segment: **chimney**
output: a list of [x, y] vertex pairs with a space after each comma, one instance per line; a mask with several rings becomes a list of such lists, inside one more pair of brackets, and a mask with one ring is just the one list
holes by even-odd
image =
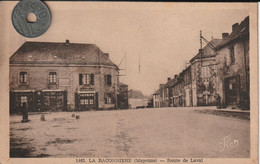
[[167, 81], [170, 81], [172, 79], [169, 77], [168, 76]]
[[104, 53], [104, 54], [108, 59], [109, 57], [109, 53]]
[[160, 88], [165, 84], [160, 84], [159, 87]]
[[174, 78], [177, 78], [177, 75], [174, 75]]
[[239, 26], [239, 23], [236, 23], [232, 25], [232, 32], [236, 30], [235, 29]]
[[222, 33], [222, 39], [226, 39], [228, 37], [229, 33]]
[[69, 41], [67, 38], [66, 42], [66, 46], [68, 46], [70, 42]]

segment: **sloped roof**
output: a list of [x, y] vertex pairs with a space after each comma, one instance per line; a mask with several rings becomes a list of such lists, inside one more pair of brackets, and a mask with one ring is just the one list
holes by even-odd
[[122, 86], [128, 86], [128, 85], [121, 82], [119, 82], [119, 85]]
[[160, 94], [160, 89], [157, 90], [157, 91], [152, 94], [154, 95]]
[[[193, 60], [198, 59], [205, 58], [215, 56], [215, 53], [211, 48], [209, 44], [207, 44], [207, 45], [203, 47], [202, 52], [201, 54], [200, 52], [190, 60], [190, 62], [195, 61]], [[211, 44], [215, 47], [219, 44], [221, 43], [222, 39], [213, 39], [210, 41], [210, 45]]]
[[177, 81], [178, 76], [177, 78], [176, 76], [176, 78], [174, 78], [170, 80], [166, 83], [166, 87], [170, 87], [174, 85]]
[[33, 64], [41, 63], [42, 64], [71, 64], [92, 65], [106, 65], [118, 67], [100, 50], [100, 48], [93, 44], [66, 43], [46, 42], [25, 42], [10, 58], [10, 64], [23, 63], [28, 64], [32, 63]]
[[244, 37], [249, 37], [249, 16], [248, 16], [238, 25], [239, 26], [235, 28], [233, 32], [229, 33], [231, 34], [227, 36], [227, 38], [222, 41], [216, 48], [217, 49], [219, 49], [223, 47], [229, 43], [239, 38]]

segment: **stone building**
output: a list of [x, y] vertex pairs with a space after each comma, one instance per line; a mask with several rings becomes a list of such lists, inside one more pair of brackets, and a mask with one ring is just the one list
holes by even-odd
[[235, 23], [232, 27], [232, 32], [228, 35], [226, 33], [226, 37], [216, 48], [217, 53], [216, 60], [218, 64], [217, 71], [217, 92], [221, 99], [221, 105], [226, 106], [238, 107], [244, 109], [249, 109], [250, 104], [249, 101], [250, 100], [249, 95], [249, 83], [250, 85], [249, 76], [249, 17], [247, 17], [240, 23]]
[[153, 94], [153, 107], [155, 108], [159, 108], [160, 106], [160, 90], [159, 89], [154, 93]]
[[185, 105], [184, 102], [184, 87], [183, 78], [180, 73], [179, 75], [175, 75], [172, 83], [171, 86], [172, 89], [171, 90], [173, 99], [172, 102], [173, 105], [171, 106], [177, 107], [181, 107]]
[[128, 85], [127, 85], [123, 83], [119, 82], [119, 86], [118, 101], [118, 108], [121, 109], [127, 109], [129, 108], [128, 99]]
[[183, 82], [183, 86], [184, 106], [189, 107], [193, 106], [192, 99], [191, 78], [191, 66], [189, 66], [181, 72], [181, 76], [183, 79], [182, 78]]
[[168, 105], [168, 97], [166, 84], [160, 84], [160, 89], [159, 87], [160, 95], [160, 107], [167, 107]]
[[216, 105], [216, 94], [215, 90], [216, 84], [216, 52], [214, 51], [214, 47], [215, 47], [223, 40], [219, 39], [212, 39], [208, 44], [198, 51], [200, 52], [190, 60], [191, 68], [191, 73], [192, 95], [192, 100], [193, 106], [201, 106]]
[[29, 111], [46, 111], [69, 110], [87, 110], [110, 109], [117, 108], [117, 93], [119, 81], [118, 77], [119, 71], [118, 67], [109, 59], [109, 54], [102, 52], [99, 47], [93, 44], [82, 44], [70, 43], [68, 40], [64, 43], [42, 42], [25, 42], [10, 58], [10, 112], [18, 112], [21, 103], [26, 102]]

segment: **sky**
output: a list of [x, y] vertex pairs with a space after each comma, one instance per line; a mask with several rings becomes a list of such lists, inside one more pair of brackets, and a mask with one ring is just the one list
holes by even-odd
[[[209, 40], [212, 38], [221, 38], [221, 34], [225, 32], [231, 33], [233, 23], [240, 23], [249, 13], [248, 6], [245, 4], [234, 3], [230, 4], [226, 3], [222, 4], [218, 3], [214, 4], [194, 3], [149, 3], [143, 2], [139, 3], [129, 2], [123, 2], [119, 3], [113, 2], [63, 2], [46, 2], [50, 9], [52, 16], [51, 26], [46, 33], [39, 37], [32, 39], [22, 37], [16, 32], [9, 21], [9, 52], [10, 57], [25, 41], [37, 41], [64, 42], [67, 38], [72, 43], [89, 43], [96, 44], [102, 51], [110, 54], [110, 58], [114, 63], [118, 65], [125, 55], [126, 59], [120, 66], [121, 70], [127, 68], [119, 73], [127, 76], [120, 76], [120, 81], [129, 85], [129, 89], [141, 90], [146, 96], [156, 91], [161, 83], [166, 83], [168, 77], [172, 78], [176, 74], [180, 73], [184, 68], [185, 63], [198, 53], [200, 47], [199, 36], [200, 29], [205, 38]], [[16, 2], [11, 2], [8, 12], [10, 14]], [[140, 59], [140, 74], [139, 71], [139, 57]], [[9, 15], [5, 14], [7, 20]]]

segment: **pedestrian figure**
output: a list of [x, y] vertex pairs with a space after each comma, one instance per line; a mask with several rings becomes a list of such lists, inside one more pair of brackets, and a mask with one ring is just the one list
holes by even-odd
[[21, 122], [26, 122], [30, 121], [28, 118], [28, 111], [26, 105], [26, 104], [24, 101], [21, 106], [21, 110], [22, 112], [23, 118]]
[[221, 107], [221, 98], [219, 94], [216, 95], [217, 104], [217, 108], [220, 109]]

